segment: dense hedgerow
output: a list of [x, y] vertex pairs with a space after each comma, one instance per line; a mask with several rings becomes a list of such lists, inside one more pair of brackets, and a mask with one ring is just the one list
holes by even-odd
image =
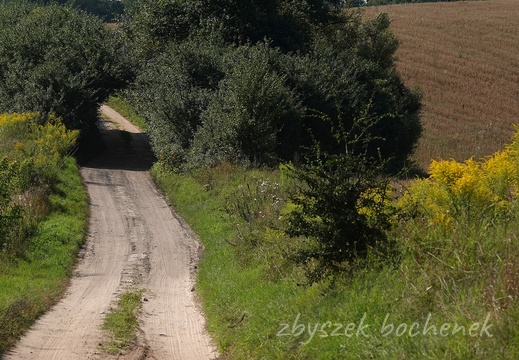
[[283, 56], [278, 50], [270, 48], [267, 43], [255, 46], [242, 46], [226, 55], [223, 67], [225, 74], [216, 91], [212, 93], [206, 108], [201, 114], [200, 125], [193, 137], [189, 160], [191, 165], [197, 167], [214, 165], [227, 162], [239, 162], [257, 165], [275, 165], [280, 159], [291, 160], [298, 147], [301, 128], [302, 109], [298, 94], [287, 85], [287, 75], [278, 70], [280, 66], [279, 62]]
[[167, 49], [171, 43], [179, 43], [194, 37], [222, 39], [225, 43], [238, 45], [261, 42], [269, 38], [273, 45], [287, 52], [294, 51], [309, 50], [317, 28], [342, 22], [341, 1], [309, 0], [294, 1], [290, 0], [213, 0], [209, 1], [203, 0], [180, 1], [172, 0], [142, 0], [126, 14], [122, 24], [131, 42], [137, 57], [146, 60]]
[[393, 55], [396, 48], [396, 41], [388, 30], [389, 20], [385, 15], [364, 24], [357, 17], [350, 15], [338, 24], [316, 33], [307, 52], [287, 53], [273, 46], [273, 41], [236, 45], [227, 43], [216, 35], [210, 42], [194, 34], [194, 39], [170, 43], [165, 50], [142, 69], [128, 95], [150, 126], [150, 136], [159, 159], [176, 166], [185, 165], [192, 167], [217, 164], [226, 161], [259, 165], [272, 165], [280, 161], [295, 161], [317, 140], [326, 152], [339, 154], [343, 150], [334, 145], [333, 133], [337, 129], [350, 132], [357, 131], [357, 136], [365, 136], [366, 129], [354, 128], [355, 118], [368, 117], [376, 122], [369, 130], [372, 141], [368, 149], [370, 156], [382, 156], [393, 170], [402, 168], [421, 134], [419, 96], [405, 87], [394, 69]]
[[[398, 43], [389, 30], [390, 20], [385, 14], [363, 23], [359, 15], [319, 1], [302, 2], [304, 10], [291, 1], [251, 2], [253, 6], [245, 10], [231, 6], [232, 1], [184, 2], [147, 0], [127, 18], [124, 28], [134, 43], [135, 57], [146, 60], [127, 95], [147, 123], [154, 151], [161, 162], [178, 170], [197, 169], [228, 163], [259, 167], [288, 162], [295, 164], [293, 175], [307, 187], [293, 197], [299, 211], [294, 211], [287, 231], [292, 237], [310, 236], [318, 245], [299, 255], [302, 261], [317, 263], [315, 272], [336, 271], [345, 263], [367, 255], [371, 248], [383, 248], [388, 224], [381, 212], [370, 218], [359, 210], [358, 202], [368, 203], [367, 191], [386, 193], [383, 173], [400, 171], [405, 165], [421, 134], [419, 96], [404, 85], [395, 69], [394, 56]], [[284, 23], [287, 33], [279, 32], [268, 21], [278, 21], [287, 15], [291, 20]], [[229, 15], [219, 22], [212, 16], [219, 11]], [[266, 17], [248, 17], [249, 12]], [[319, 149], [316, 153], [309, 151], [316, 144]]]
[[221, 59], [224, 50], [215, 45], [203, 44], [198, 41], [190, 41], [175, 46], [149, 62], [134, 82], [133, 89], [127, 95], [137, 112], [144, 117], [147, 124], [147, 131], [150, 136], [154, 152], [161, 161], [173, 165], [184, 164], [194, 135], [201, 123], [201, 114], [208, 105], [211, 94], [215, 91], [224, 75], [222, 70]]

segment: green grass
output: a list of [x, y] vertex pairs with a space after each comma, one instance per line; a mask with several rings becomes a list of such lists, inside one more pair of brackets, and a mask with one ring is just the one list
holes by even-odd
[[143, 118], [138, 115], [133, 109], [127, 101], [125, 101], [122, 97], [118, 96], [112, 96], [107, 100], [107, 105], [114, 109], [141, 129], [145, 131], [148, 128]]
[[[382, 263], [375, 260], [353, 273], [340, 276], [333, 284], [324, 282], [306, 286], [303, 268], [290, 258], [305, 243], [300, 239], [289, 239], [281, 231], [283, 224], [279, 218], [290, 206], [286, 203], [288, 191], [293, 184], [278, 171], [250, 169], [227, 165], [191, 173], [173, 173], [159, 163], [152, 168], [152, 176], [178, 212], [196, 232], [204, 246], [204, 253], [200, 264], [196, 287], [208, 321], [207, 326], [225, 359], [481, 359], [514, 359], [519, 357], [519, 332], [515, 329], [519, 319], [519, 265], [515, 265], [519, 254], [519, 217], [516, 211], [503, 221], [488, 220], [476, 217], [460, 219], [451, 232], [439, 231], [421, 219], [402, 218], [390, 235], [396, 242], [399, 250], [392, 262]], [[281, 205], [272, 203], [273, 198], [280, 199]]]
[[62, 295], [68, 283], [78, 250], [84, 241], [86, 231], [88, 210], [87, 195], [82, 183], [75, 161], [71, 158], [65, 158], [63, 170], [58, 173], [58, 181], [55, 192], [50, 198], [51, 213], [38, 225], [35, 233], [30, 239], [30, 247], [26, 258], [10, 263], [0, 275], [0, 354], [4, 353], [31, 324], [39, 316], [57, 302]]
[[[434, 232], [430, 226], [417, 220], [404, 220], [391, 235], [398, 243], [400, 251], [393, 264], [374, 261], [355, 273], [339, 277], [333, 285], [324, 282], [305, 286], [300, 267], [287, 259], [301, 243], [296, 239], [289, 239], [276, 229], [277, 219], [264, 220], [261, 215], [268, 213], [269, 203], [261, 210], [254, 210], [259, 200], [256, 189], [258, 183], [280, 184], [277, 196], [284, 197], [291, 184], [276, 171], [247, 170], [239, 167], [225, 166], [190, 174], [173, 174], [158, 164], [151, 170], [155, 180], [168, 196], [174, 207], [186, 220], [199, 236], [205, 248], [197, 280], [197, 287], [208, 322], [208, 328], [224, 357], [232, 359], [422, 359], [486, 359], [490, 358], [513, 359], [519, 357], [519, 335], [513, 324], [519, 323], [519, 307], [516, 300], [519, 293], [519, 277], [515, 260], [519, 254], [518, 235], [515, 230], [519, 224], [517, 216], [490, 226], [481, 226], [480, 218], [462, 224], [451, 233]], [[258, 215], [251, 226], [224, 210], [241, 201], [248, 201], [251, 212]], [[341, 326], [340, 331], [332, 337], [332, 332]], [[475, 336], [470, 336], [469, 330], [472, 325]], [[361, 323], [368, 327], [358, 330]], [[485, 321], [487, 330], [482, 332]], [[439, 333], [444, 325], [443, 336]]]
[[132, 344], [132, 343], [136, 338], [136, 331], [139, 326], [137, 317], [142, 303], [141, 304], [142, 291], [131, 291], [123, 294], [118, 301], [117, 307], [108, 314], [105, 320], [103, 327], [105, 330], [109, 331], [112, 339], [105, 347], [105, 348], [108, 353], [113, 355], [120, 354], [122, 350]]

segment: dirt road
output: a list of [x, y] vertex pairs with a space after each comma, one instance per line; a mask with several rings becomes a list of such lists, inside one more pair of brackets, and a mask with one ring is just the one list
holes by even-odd
[[113, 358], [103, 352], [100, 345], [106, 341], [106, 334], [100, 329], [102, 322], [120, 294], [130, 289], [144, 289], [138, 343], [131, 349], [116, 358], [121, 359], [170, 359], [192, 360], [213, 359], [218, 356], [204, 327], [204, 321], [194, 297], [194, 270], [199, 254], [199, 245], [190, 231], [171, 210], [151, 180], [148, 170], [153, 160], [146, 135], [110, 108], [104, 106], [101, 111], [111, 119], [101, 121], [107, 150], [105, 154], [88, 163], [81, 171], [91, 201], [91, 215], [88, 240], [66, 296], [50, 311], [41, 318], [6, 358], [11, 359], [108, 359]]

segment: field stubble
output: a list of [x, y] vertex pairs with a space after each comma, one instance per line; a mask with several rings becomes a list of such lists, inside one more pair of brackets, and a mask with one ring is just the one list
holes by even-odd
[[365, 16], [371, 17], [386, 11], [392, 20], [391, 27], [400, 44], [397, 54], [397, 67], [407, 85], [413, 88], [419, 88], [423, 96], [423, 108], [422, 119], [424, 127], [424, 133], [413, 159], [426, 170], [432, 158], [453, 159], [460, 161], [473, 157], [478, 158], [487, 156], [502, 148], [510, 139], [514, 131], [513, 124], [519, 124], [519, 28], [516, 23], [519, 16], [519, 6], [516, 0], [490, 0], [486, 1], [473, 1], [411, 4], [371, 7], [365, 10]]

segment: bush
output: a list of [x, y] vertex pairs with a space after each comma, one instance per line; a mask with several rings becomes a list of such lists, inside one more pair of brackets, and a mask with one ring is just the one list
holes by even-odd
[[[390, 161], [386, 164], [389, 170], [397, 172], [402, 168], [413, 151], [422, 132], [420, 117], [420, 96], [406, 88], [395, 70], [394, 55], [398, 43], [389, 30], [389, 18], [384, 14], [369, 22], [362, 23], [356, 15], [351, 15], [348, 21], [334, 27], [329, 27], [318, 36], [313, 46], [313, 51], [304, 56], [287, 58], [283, 65], [284, 71], [289, 77], [289, 82], [300, 96], [304, 107], [309, 111], [302, 128], [309, 130], [302, 133], [311, 135], [302, 139], [303, 146], [311, 146], [315, 138], [319, 141], [323, 151], [336, 154], [343, 151], [333, 139], [334, 129], [341, 129], [352, 133], [352, 137], [359, 136], [366, 136], [367, 129], [356, 126], [354, 120], [362, 117], [377, 118], [376, 124], [369, 128], [371, 141], [368, 147], [369, 155], [373, 157], [381, 156]], [[332, 121], [322, 122], [323, 116]]]
[[364, 118], [356, 121], [359, 127], [366, 130], [365, 137], [357, 137], [356, 132], [347, 132], [335, 131], [335, 141], [338, 147], [342, 146], [344, 152], [331, 155], [322, 151], [317, 143], [314, 148], [313, 156], [299, 167], [291, 165], [285, 168], [287, 175], [296, 180], [296, 186], [290, 194], [292, 209], [287, 213], [285, 232], [293, 238], [304, 237], [308, 243], [307, 249], [300, 250], [295, 260], [306, 267], [310, 281], [319, 281], [329, 276], [333, 277], [344, 271], [353, 269], [357, 261], [387, 255], [392, 249], [386, 233], [390, 229], [393, 208], [389, 200], [391, 192], [388, 178], [384, 174], [384, 161], [369, 157], [366, 150], [371, 141], [369, 129], [377, 123]]
[[142, 59], [148, 59], [168, 48], [171, 43], [178, 43], [197, 36], [208, 38], [218, 37], [228, 44], [241, 45], [249, 42], [253, 44], [260, 43], [268, 39], [272, 41], [272, 45], [286, 52], [308, 50], [315, 34], [315, 29], [326, 24], [341, 21], [341, 9], [335, 6], [341, 1], [305, 0], [300, 1], [284, 0], [240, 0], [218, 0], [214, 1], [198, 0], [185, 1], [167, 0], [142, 0], [126, 14], [122, 26], [134, 46], [135, 56]]
[[[397, 42], [389, 30], [389, 19], [385, 14], [363, 24], [358, 15], [347, 13], [341, 16], [319, 2], [306, 3], [304, 11], [293, 3], [275, 2], [267, 12], [245, 9], [263, 14], [286, 11], [296, 17], [306, 17], [311, 30], [311, 39], [299, 42], [298, 52], [286, 53], [287, 48], [279, 47], [270, 27], [264, 28], [236, 9], [236, 18], [207, 39], [199, 32], [202, 22], [211, 21], [215, 3], [173, 2], [159, 3], [171, 11], [150, 8], [148, 16], [171, 16], [172, 20], [159, 32], [169, 40], [149, 34], [153, 44], [162, 46], [163, 53], [146, 64], [137, 78], [130, 97], [150, 126], [150, 135], [159, 159], [178, 167], [188, 161], [190, 166], [209, 166], [226, 161], [259, 165], [273, 165], [279, 161], [294, 160], [317, 140], [325, 152], [336, 155], [342, 151], [333, 140], [335, 128], [350, 132], [352, 137], [365, 135], [367, 130], [353, 125], [356, 118], [367, 117], [378, 120], [369, 129], [371, 142], [367, 148], [368, 156], [389, 159], [386, 170], [397, 172], [405, 165], [421, 134], [420, 97], [406, 88], [395, 71], [394, 58]], [[231, 46], [225, 31], [235, 31], [244, 38]], [[188, 22], [193, 28], [168, 28], [178, 23]], [[139, 27], [142, 14], [128, 23]], [[261, 31], [263, 42], [247, 31]], [[288, 22], [289, 32], [296, 29]], [[322, 116], [332, 121], [322, 122]], [[329, 22], [335, 16], [337, 22]]]
[[138, 76], [130, 91], [126, 95], [134, 105], [139, 114], [145, 118], [153, 149], [159, 160], [169, 164], [176, 165], [184, 163], [186, 159], [186, 153], [201, 122], [201, 114], [207, 106], [211, 95], [224, 75], [221, 69], [221, 54], [224, 50], [214, 45], [192, 41], [171, 46], [169, 50], [149, 63]]
[[121, 85], [127, 74], [126, 69], [118, 64], [115, 53], [120, 46], [113, 43], [118, 38], [109, 32], [98, 18], [57, 5], [39, 6], [16, 2], [0, 4], [0, 79], [0, 112], [19, 112], [36, 111], [46, 115], [53, 113], [60, 117], [69, 128], [84, 128], [93, 124], [97, 119], [98, 106], [107, 96], [113, 88]]
[[476, 223], [482, 226], [487, 226], [502, 222], [506, 222], [509, 215], [516, 210], [514, 205], [519, 188], [519, 174], [518, 170], [519, 154], [519, 131], [506, 149], [480, 161], [470, 159], [462, 163], [452, 160], [433, 161], [430, 166], [430, 178], [415, 181], [400, 201], [400, 206], [408, 213], [422, 217], [430, 226], [439, 227], [448, 232], [452, 230], [456, 224], [465, 222]]
[[0, 156], [4, 156], [0, 162], [0, 251], [3, 256], [12, 257], [23, 257], [28, 246], [27, 240], [37, 223], [48, 212], [48, 195], [58, 176], [63, 159], [78, 137], [78, 131], [68, 131], [58, 118], [52, 116], [43, 124], [39, 124], [42, 118], [39, 113], [20, 114], [0, 115], [0, 141], [4, 145], [0, 147]]
[[298, 149], [299, 139], [301, 111], [296, 95], [286, 84], [286, 76], [276, 71], [281, 54], [277, 51], [269, 48], [267, 43], [254, 46], [242, 46], [228, 56], [225, 78], [220, 82], [218, 91], [214, 92], [205, 111], [201, 115], [201, 125], [194, 137], [191, 153], [191, 166], [211, 166], [224, 162], [243, 162], [256, 165], [273, 165], [281, 159], [291, 160]]

